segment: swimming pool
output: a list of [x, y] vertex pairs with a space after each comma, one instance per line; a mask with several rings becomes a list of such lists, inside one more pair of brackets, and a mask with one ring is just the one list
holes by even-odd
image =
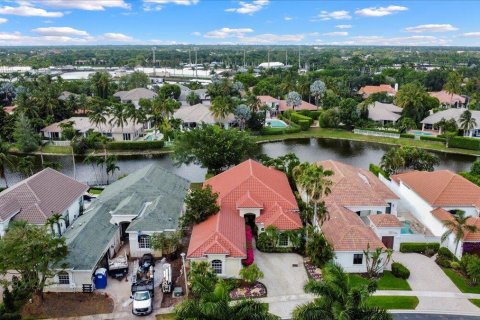
[[420, 131], [416, 130], [413, 130], [408, 133], [416, 135], [429, 136], [433, 136], [433, 134], [429, 132]]
[[411, 226], [410, 228], [411, 222], [409, 221], [404, 221], [403, 223], [403, 227], [401, 229], [401, 234], [412, 234], [414, 233], [411, 228]]
[[288, 127], [288, 124], [281, 120], [277, 119], [267, 119], [265, 125], [266, 127], [279, 128], [283, 128]]

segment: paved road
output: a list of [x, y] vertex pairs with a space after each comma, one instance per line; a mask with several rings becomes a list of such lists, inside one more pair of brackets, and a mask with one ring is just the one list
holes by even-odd
[[407, 313], [403, 314], [398, 314], [394, 315], [394, 319], [397, 320], [452, 320], [479, 320], [480, 318], [480, 317], [472, 316], [463, 316], [453, 315], [431, 314], [422, 314]]

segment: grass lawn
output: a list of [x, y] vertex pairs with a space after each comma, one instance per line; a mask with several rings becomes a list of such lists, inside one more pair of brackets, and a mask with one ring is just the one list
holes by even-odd
[[418, 298], [414, 296], [373, 296], [368, 299], [367, 303], [372, 306], [375, 306], [391, 310], [397, 310], [401, 309], [410, 310], [414, 310], [417, 306], [419, 302]]
[[46, 145], [41, 148], [41, 152], [45, 153], [64, 154], [71, 154], [72, 150], [73, 149], [69, 146], [62, 146]]
[[173, 313], [169, 313], [171, 314], [159, 314], [155, 316], [156, 318], [156, 320], [174, 320], [175, 318], [175, 314]]
[[473, 293], [480, 294], [480, 285], [475, 286], [471, 286], [465, 278], [452, 269], [444, 268], [442, 268], [445, 273], [459, 289], [461, 291], [465, 293]]
[[[384, 271], [383, 275], [377, 282], [378, 286], [378, 290], [403, 290], [410, 291], [411, 288], [406, 280], [399, 278], [395, 277], [390, 271]], [[368, 284], [368, 280], [356, 274], [349, 274], [350, 282], [353, 286], [357, 286], [364, 285]]]
[[90, 193], [96, 195], [98, 195], [102, 193], [103, 189], [93, 188], [91, 188], [87, 191]]
[[469, 301], [475, 305], [480, 308], [480, 299], [469, 299]]

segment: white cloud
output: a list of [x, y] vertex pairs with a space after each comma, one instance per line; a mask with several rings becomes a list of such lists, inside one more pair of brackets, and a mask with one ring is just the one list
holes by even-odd
[[206, 38], [214, 38], [221, 39], [233, 37], [243, 37], [248, 33], [250, 33], [254, 31], [253, 29], [249, 28], [223, 28], [215, 30], [206, 33], [204, 36]]
[[344, 25], [336, 25], [335, 27], [339, 29], [348, 29], [352, 28], [352, 25], [342, 24]]
[[146, 3], [163, 4], [173, 4], [189, 6], [190, 5], [194, 5], [198, 3], [200, 1], [198, 0], [142, 0]]
[[425, 25], [420, 25], [413, 27], [409, 27], [405, 29], [408, 32], [416, 33], [433, 32], [449, 32], [458, 30], [459, 29], [450, 24], [423, 24]]
[[324, 33], [321, 35], [326, 36], [348, 36], [349, 33], [347, 32], [343, 32], [339, 31], [341, 32], [334, 32]]
[[193, 32], [192, 31], [192, 35], [197, 36], [201, 36], [201, 33], [197, 31]]
[[356, 11], [354, 12], [358, 15], [372, 17], [381, 17], [385, 16], [390, 15], [396, 12], [409, 10], [408, 9], [408, 8], [403, 6], [391, 5], [387, 7], [370, 7], [362, 9]]
[[69, 27], [40, 27], [42, 28], [38, 28], [31, 30], [34, 32], [41, 35], [48, 36], [88, 36], [89, 34], [85, 31], [76, 29]]
[[107, 40], [125, 42], [131, 41], [135, 40], [131, 37], [121, 33], [115, 33], [111, 32], [113, 33], [104, 33], [102, 36], [103, 39]]
[[424, 36], [416, 35], [418, 36], [396, 37], [370, 36], [362, 36], [352, 37], [347, 40], [338, 42], [330, 42], [327, 44], [334, 45], [365, 45], [388, 46], [425, 46], [448, 45], [450, 42], [450, 40], [442, 38], [431, 36]]
[[286, 21], [290, 21], [294, 19], [293, 17], [285, 16], [284, 19]]
[[480, 32], [470, 32], [462, 34], [462, 36], [472, 38], [480, 38]]
[[229, 8], [224, 11], [230, 12], [234, 12], [242, 14], [247, 14], [251, 15], [256, 12], [261, 10], [261, 9], [269, 4], [269, 0], [257, 0], [250, 2], [240, 1], [239, 3], [240, 7], [236, 8]]
[[25, 16], [29, 16], [48, 17], [53, 18], [62, 17], [64, 14], [61, 12], [51, 12], [44, 9], [38, 8], [33, 7], [27, 3], [20, 3], [20, 5], [15, 7], [9, 6], [4, 6], [0, 7], [0, 14], [10, 15]]
[[241, 37], [238, 39], [238, 43], [247, 44], [264, 44], [285, 43], [296, 43], [301, 42], [304, 38], [304, 34], [285, 34], [281, 35], [277, 34], [261, 34], [248, 37]]
[[33, 1], [44, 6], [57, 8], [72, 9], [78, 9], [92, 11], [102, 11], [108, 8], [117, 8], [130, 9], [131, 5], [123, 0], [35, 0]]
[[319, 15], [317, 16], [322, 20], [348, 20], [352, 18], [348, 11], [342, 10], [338, 11], [334, 11], [330, 12], [326, 11], [321, 11]]
[[8, 20], [9, 19], [1, 18], [0, 19], [0, 24], [6, 23]]

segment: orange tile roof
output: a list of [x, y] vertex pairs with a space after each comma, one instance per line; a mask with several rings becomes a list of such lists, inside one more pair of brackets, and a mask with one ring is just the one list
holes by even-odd
[[334, 204], [327, 204], [327, 209], [329, 213], [330, 219], [324, 222], [321, 229], [327, 240], [335, 251], [360, 251], [367, 250], [369, 245], [371, 251], [377, 248], [385, 248], [384, 244], [379, 239], [371, 229], [365, 225], [359, 216], [355, 213], [338, 204], [332, 203]]
[[302, 224], [298, 212], [298, 206], [285, 174], [275, 169], [266, 167], [259, 163], [252, 160], [248, 160], [224, 172], [205, 181], [204, 185], [210, 185], [213, 191], [219, 193], [218, 202], [221, 208], [220, 212], [201, 223], [194, 226], [187, 256], [191, 258], [197, 258], [213, 252], [226, 254], [232, 257], [246, 257], [245, 220], [240, 216], [238, 208], [246, 205], [262, 208], [260, 216], [256, 222], [263, 222], [266, 226], [272, 225], [282, 230], [293, 230], [301, 228]]
[[381, 228], [384, 227], [402, 227], [402, 225], [398, 218], [394, 215], [390, 214], [378, 214], [374, 215], [370, 215], [369, 218], [372, 223], [376, 226]]
[[316, 162], [326, 170], [331, 170], [335, 173], [330, 179], [334, 184], [331, 188], [331, 194], [327, 197], [328, 201], [336, 203], [343, 206], [387, 206], [387, 200], [399, 199], [395, 194], [378, 179], [374, 174], [367, 170], [360, 168], [356, 168], [344, 163], [332, 160]]
[[380, 84], [382, 85], [374, 86], [367, 86], [363, 87], [359, 90], [359, 94], [361, 94], [367, 96], [371, 95], [371, 94], [384, 92], [392, 94], [396, 94], [396, 90], [391, 86], [387, 84]]
[[[475, 232], [466, 232], [462, 240], [466, 242], [470, 241], [471, 242], [480, 241], [480, 218], [478, 217], [469, 217], [467, 220], [467, 224], [476, 226], [478, 230]], [[449, 212], [445, 210], [442, 208], [437, 208], [431, 211], [432, 215], [438, 219], [440, 221], [450, 220], [453, 221], [454, 219], [453, 215]]]
[[428, 92], [431, 96], [436, 98], [443, 104], [453, 105], [458, 102], [462, 104], [464, 104], [466, 100], [465, 97], [463, 97], [457, 94], [452, 94], [442, 90], [443, 91], [435, 92]]
[[[274, 98], [270, 96], [257, 96], [257, 97], [263, 105], [264, 104], [274, 103], [278, 105], [278, 110], [281, 111], [292, 110], [293, 108], [292, 106], [288, 106], [286, 100], [282, 100]], [[320, 108], [312, 104], [302, 100], [302, 102], [300, 106], [295, 107], [295, 110], [317, 110]]]
[[471, 206], [480, 207], [480, 188], [476, 185], [459, 175], [447, 170], [439, 170], [434, 172], [420, 171], [413, 171], [392, 176], [393, 181], [399, 183], [401, 182], [416, 193], [432, 206]]

